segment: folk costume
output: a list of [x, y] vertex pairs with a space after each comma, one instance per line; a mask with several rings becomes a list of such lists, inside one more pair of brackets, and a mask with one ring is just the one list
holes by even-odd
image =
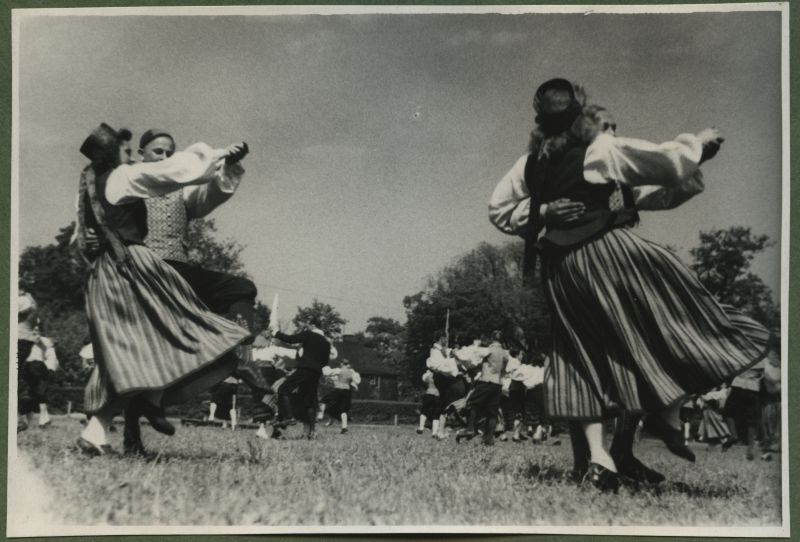
[[457, 442], [462, 438], [471, 438], [475, 436], [479, 419], [484, 419], [483, 443], [491, 446], [494, 442], [494, 434], [497, 423], [502, 392], [502, 378], [505, 373], [508, 360], [508, 353], [498, 341], [494, 341], [488, 348], [484, 349], [486, 353], [480, 365], [480, 373], [476, 380], [475, 386], [467, 399], [468, 421], [467, 428], [459, 431], [456, 436]]
[[343, 360], [341, 367], [336, 368], [322, 367], [323, 374], [333, 381], [333, 389], [322, 398], [321, 414], [327, 413], [330, 418], [339, 418], [341, 422], [341, 433], [345, 434], [348, 430], [348, 417], [352, 402], [352, 394], [354, 390], [357, 390], [361, 380], [360, 374], [350, 367], [349, 363]]
[[[555, 106], [545, 113], [537, 109], [544, 138], [534, 153], [521, 157], [496, 188], [490, 203], [490, 220], [502, 231], [525, 235], [528, 266], [538, 252], [542, 257], [542, 279], [553, 317], [553, 350], [545, 374], [545, 401], [549, 417], [582, 421], [592, 435], [588, 444], [605, 465], [594, 464], [593, 481], [604, 486], [604, 475], [611, 490], [618, 482], [607, 454], [602, 448], [602, 427], [599, 422], [618, 413], [666, 412], [693, 394], [704, 392], [750, 367], [765, 354], [733, 322], [693, 274], [671, 252], [634, 234], [630, 228], [638, 222], [637, 210], [673, 208], [702, 189], [699, 167], [704, 151], [703, 141], [688, 133], [661, 145], [602, 133], [587, 144], [571, 134], [583, 108], [570, 81], [552, 80], [541, 86], [535, 95], [540, 107], [548, 96], [567, 96], [568, 107]], [[586, 212], [576, 220], [556, 226], [545, 224], [547, 204], [562, 198], [585, 204]], [[673, 452], [693, 461], [694, 455], [685, 447], [680, 429], [671, 428], [662, 417], [652, 416], [648, 418]]]
[[278, 389], [279, 399], [282, 403], [282, 412], [286, 412], [288, 419], [282, 419], [277, 421], [278, 426], [293, 421], [294, 415], [290, 394], [296, 391], [302, 403], [303, 408], [298, 417], [303, 421], [306, 427], [306, 438], [315, 438], [315, 428], [318, 386], [322, 371], [332, 357], [332, 345], [320, 329], [313, 327], [297, 334], [291, 335], [280, 332], [275, 333], [275, 338], [287, 344], [297, 344], [301, 345], [302, 352], [297, 361], [297, 367], [286, 379]]
[[463, 400], [467, 393], [466, 384], [456, 361], [451, 355], [450, 349], [436, 342], [430, 350], [426, 363], [426, 368], [433, 373], [433, 382], [439, 393], [440, 405], [440, 411], [438, 432], [433, 435], [440, 439], [446, 438], [446, 429], [447, 411], [457, 402]]
[[80, 445], [85, 450], [100, 453], [107, 452], [105, 429], [120, 401], [135, 399], [153, 423], [153, 408], [184, 401], [225, 378], [236, 368], [237, 360], [231, 352], [248, 337], [247, 330], [209, 311], [181, 276], [143, 244], [147, 234], [147, 211], [144, 199], [182, 189], [184, 186], [209, 183], [218, 176], [236, 174], [235, 169], [225, 164], [226, 152], [199, 143], [160, 162], [119, 165], [117, 133], [104, 123], [88, 137], [80, 151], [93, 162], [83, 170], [80, 184], [78, 226], [80, 244], [87, 226], [103, 233], [102, 251], [93, 262], [86, 286], [86, 306], [95, 359], [95, 367], [86, 390], [85, 405], [88, 413], [94, 414], [82, 436]]
[[698, 401], [702, 408], [702, 416], [701, 429], [698, 434], [706, 442], [710, 444], [727, 441], [731, 435], [730, 431], [722, 415], [722, 411], [731, 392], [730, 388], [723, 388], [721, 387], [700, 396]]
[[434, 437], [438, 435], [439, 423], [439, 418], [442, 409], [439, 391], [434, 382], [434, 374], [431, 370], [427, 370], [422, 376], [421, 380], [426, 387], [425, 391], [422, 397], [418, 428], [416, 433], [423, 434], [427, 419], [431, 421], [431, 430]]
[[[671, 252], [634, 234], [628, 227], [637, 220], [636, 209], [648, 208], [630, 187], [657, 184], [664, 188], [687, 188], [698, 181], [701, 146], [696, 137], [688, 134], [661, 145], [602, 134], [590, 145], [575, 143], [556, 158], [537, 160], [532, 154], [522, 158], [501, 182], [494, 196], [511, 191], [528, 194], [529, 202], [536, 198], [536, 205], [564, 197], [586, 204], [587, 213], [570, 227], [548, 228], [541, 241], [544, 286], [555, 317], [553, 355], [545, 373], [547, 412], [553, 418], [599, 420], [620, 411], [641, 412], [667, 407], [694, 393], [700, 393], [745, 370], [765, 354], [740, 331], [692, 273]], [[495, 224], [509, 230], [512, 216], [494, 206], [491, 215]], [[618, 188], [630, 206], [611, 211], [608, 202]], [[526, 221], [528, 239], [535, 238], [543, 225], [536, 215]]]

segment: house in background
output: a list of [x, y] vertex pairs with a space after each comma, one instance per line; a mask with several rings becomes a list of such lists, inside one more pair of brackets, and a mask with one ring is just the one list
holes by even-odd
[[332, 367], [338, 367], [341, 360], [345, 358], [349, 360], [352, 366], [361, 376], [361, 383], [357, 392], [353, 394], [353, 399], [365, 399], [398, 401], [398, 371], [383, 361], [378, 351], [363, 344], [353, 335], [344, 335], [341, 340], [333, 343], [338, 352], [338, 357], [330, 363]]

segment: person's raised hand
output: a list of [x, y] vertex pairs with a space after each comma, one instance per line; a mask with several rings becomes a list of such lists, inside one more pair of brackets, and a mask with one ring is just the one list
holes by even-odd
[[701, 164], [706, 161], [714, 157], [718, 152], [724, 139], [717, 128], [707, 128], [698, 133], [697, 136], [702, 145], [702, 152], [700, 162]]
[[246, 142], [242, 142], [230, 145], [226, 150], [225, 162], [229, 165], [236, 163], [242, 160], [249, 152], [249, 147]]

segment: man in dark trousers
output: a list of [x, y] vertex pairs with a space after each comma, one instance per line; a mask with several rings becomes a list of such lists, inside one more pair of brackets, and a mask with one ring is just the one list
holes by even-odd
[[483, 444], [488, 445], [494, 445], [494, 433], [497, 422], [502, 392], [501, 380], [505, 373], [509, 358], [508, 353], [501, 344], [502, 335], [500, 331], [493, 331], [492, 342], [486, 350], [480, 368], [480, 374], [476, 380], [476, 384], [467, 401], [467, 408], [469, 412], [468, 427], [459, 431], [456, 436], [457, 443], [463, 438], [470, 439], [476, 435], [476, 421], [482, 418], [486, 420], [483, 435]]
[[287, 344], [297, 344], [301, 346], [302, 352], [297, 361], [297, 367], [286, 379], [278, 390], [279, 400], [288, 418], [276, 420], [275, 426], [284, 427], [294, 422], [294, 416], [290, 394], [296, 390], [299, 401], [303, 407], [302, 417], [298, 416], [304, 423], [306, 438], [311, 439], [315, 438], [315, 426], [318, 386], [323, 367], [327, 365], [332, 356], [332, 346], [319, 327], [321, 322], [311, 320], [309, 328], [293, 335], [288, 335], [278, 331], [274, 331], [274, 337]]

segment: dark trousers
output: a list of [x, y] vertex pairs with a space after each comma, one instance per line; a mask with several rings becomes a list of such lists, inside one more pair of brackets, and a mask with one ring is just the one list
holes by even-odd
[[30, 354], [34, 343], [26, 340], [17, 340], [17, 379], [18, 387], [17, 391], [18, 397], [18, 414], [24, 415], [35, 411], [38, 405], [35, 395], [35, 391], [29, 379], [27, 368], [28, 363], [26, 361]]
[[494, 431], [497, 424], [498, 415], [502, 393], [502, 388], [500, 384], [479, 381], [475, 386], [467, 402], [466, 406], [469, 412], [469, 420], [468, 427], [474, 431], [477, 429], [476, 424], [479, 419], [485, 419], [483, 440], [486, 442], [493, 442], [494, 438]]
[[253, 282], [248, 279], [206, 269], [187, 263], [170, 260], [164, 260], [171, 266], [185, 279], [201, 300], [213, 312], [227, 317], [234, 321], [239, 315], [247, 322], [249, 330], [253, 329], [254, 308], [257, 290]]
[[[287, 417], [296, 417], [313, 426], [316, 418], [317, 398], [318, 387], [321, 373], [312, 369], [303, 367], [297, 367], [286, 379], [278, 391], [280, 400]], [[293, 412], [293, 406], [290, 395], [295, 390], [297, 391], [298, 399], [305, 412], [300, 416]]]

